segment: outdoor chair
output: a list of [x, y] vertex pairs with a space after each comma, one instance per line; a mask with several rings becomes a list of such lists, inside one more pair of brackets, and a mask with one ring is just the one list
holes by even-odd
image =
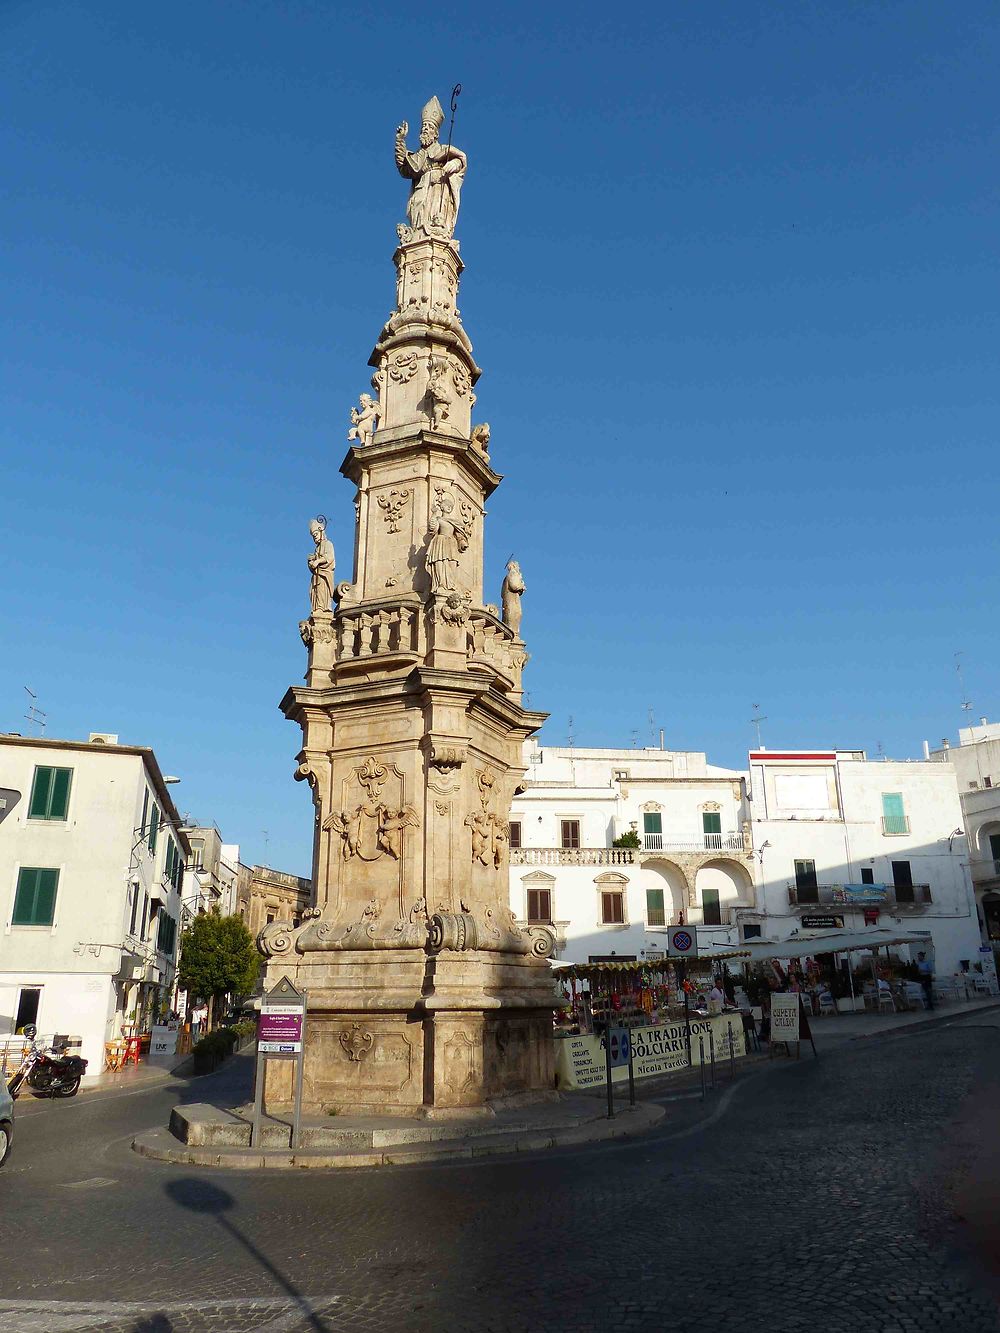
[[822, 993], [819, 998], [819, 1015], [836, 1013], [836, 1003], [833, 996], [828, 993]]
[[896, 1004], [891, 992], [880, 990], [878, 1008], [880, 1013], [887, 1006], [891, 1013], [896, 1013]]

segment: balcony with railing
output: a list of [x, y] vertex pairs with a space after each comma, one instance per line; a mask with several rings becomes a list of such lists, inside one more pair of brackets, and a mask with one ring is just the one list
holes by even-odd
[[534, 865], [538, 866], [553, 865], [608, 866], [633, 865], [638, 854], [634, 848], [510, 848], [510, 860], [512, 865]]
[[744, 839], [741, 833], [703, 833], [699, 841], [684, 841], [662, 833], [642, 833], [642, 850], [646, 852], [665, 851], [683, 852], [730, 851], [741, 853], [751, 850], [744, 843]]
[[1000, 887], [1000, 860], [989, 858], [971, 858], [970, 865], [973, 882], [978, 885], [984, 885], [997, 880], [995, 887]]
[[909, 820], [906, 815], [882, 815], [882, 831], [884, 836], [901, 836], [909, 834], [910, 830]]
[[925, 884], [897, 885], [846, 886], [839, 884], [800, 885], [793, 882], [787, 882], [789, 904], [793, 907], [811, 909], [817, 906], [847, 908], [919, 908], [931, 905], [933, 900], [930, 886]]

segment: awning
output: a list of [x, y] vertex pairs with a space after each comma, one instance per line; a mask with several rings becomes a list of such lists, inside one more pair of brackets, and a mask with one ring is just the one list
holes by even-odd
[[908, 944], [933, 944], [930, 933], [898, 932], [883, 927], [860, 931], [826, 931], [800, 932], [786, 939], [752, 939], [745, 942], [744, 949], [754, 962], [779, 958], [800, 958], [819, 954], [869, 950]]
[[559, 978], [588, 978], [593, 975], [610, 974], [636, 974], [648, 971], [664, 971], [670, 966], [677, 963], [713, 963], [720, 960], [736, 958], [749, 959], [750, 955], [749, 944], [738, 950], [713, 952], [710, 956], [703, 954], [696, 957], [675, 957], [666, 955], [656, 960], [648, 960], [588, 963], [556, 963], [552, 965]]

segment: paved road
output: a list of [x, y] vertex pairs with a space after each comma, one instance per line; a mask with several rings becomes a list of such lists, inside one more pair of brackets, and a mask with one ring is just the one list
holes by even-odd
[[240, 1173], [171, 1167], [137, 1158], [128, 1148], [133, 1133], [161, 1125], [176, 1100], [242, 1100], [239, 1069], [151, 1090], [95, 1094], [64, 1103], [22, 1103], [14, 1156], [0, 1176], [0, 1333], [102, 1330], [106, 1333], [302, 1333], [306, 1331], [425, 1333], [694, 1329], [748, 1333], [1000, 1333], [995, 1279], [1000, 1263], [995, 1216], [1000, 1190], [1000, 1157], [995, 1146], [1000, 1112], [1000, 1018], [994, 1015], [893, 1039], [851, 1043], [812, 1061], [771, 1068], [714, 1095], [711, 1124], [697, 1129], [698, 1103], [672, 1102], [666, 1129], [640, 1142], [473, 1164], [371, 1171]]

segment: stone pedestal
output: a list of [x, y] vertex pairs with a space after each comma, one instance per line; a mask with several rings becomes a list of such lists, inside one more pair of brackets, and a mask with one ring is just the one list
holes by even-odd
[[[489, 427], [473, 425], [474, 387], [480, 375], [456, 303], [462, 267], [457, 244], [441, 217], [455, 218], [459, 193], [441, 195], [441, 181], [466, 167], [464, 154], [439, 144], [396, 159], [415, 186], [409, 218], [395, 254], [397, 303], [370, 357], [378, 409], [367, 394], [353, 415], [352, 444], [339, 470], [356, 487], [353, 579], [336, 585], [335, 608], [326, 608], [323, 577], [332, 585], [333, 555], [325, 525], [314, 522], [312, 613], [299, 627], [309, 655], [304, 685], [289, 689], [280, 707], [303, 731], [296, 776], [310, 785], [314, 805], [313, 908], [298, 928], [275, 922], [258, 939], [269, 961], [267, 985], [283, 974], [308, 994], [304, 1105], [309, 1112], [341, 1110], [438, 1115], [480, 1112], [494, 1099], [547, 1094], [554, 1086], [550, 1017], [556, 997], [548, 962], [554, 940], [549, 927], [518, 928], [508, 898], [509, 809], [523, 775], [522, 746], [546, 718], [522, 707], [521, 676], [528, 655], [520, 633], [520, 582], [504, 584], [504, 615], [483, 596], [483, 531], [486, 501], [502, 480], [489, 463]], [[283, 1101], [290, 1072], [276, 1066], [268, 1075], [268, 1097]], [[431, 198], [443, 201], [441, 215], [426, 213]], [[421, 174], [435, 162], [428, 195]]]

